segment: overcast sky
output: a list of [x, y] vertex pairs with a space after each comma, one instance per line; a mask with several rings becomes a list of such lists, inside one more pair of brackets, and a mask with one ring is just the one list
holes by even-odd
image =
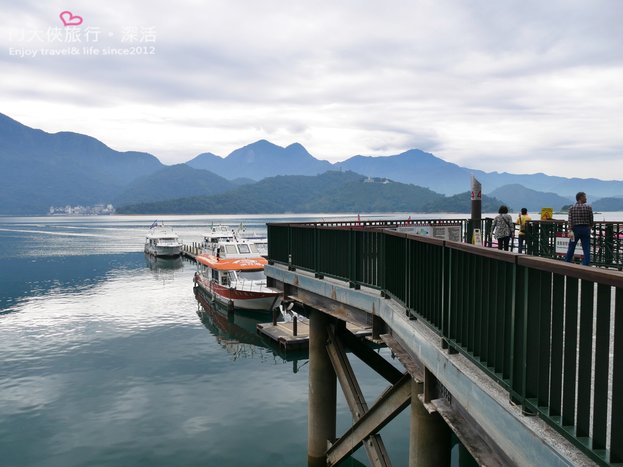
[[412, 148], [426, 150], [445, 160], [476, 169], [522, 173], [542, 172], [569, 177], [623, 178], [623, 1], [617, 0], [408, 0], [274, 0], [80, 1], [0, 0], [2, 28], [0, 51], [0, 111], [25, 124], [51, 132], [66, 130], [92, 135], [117, 150], [149, 151], [166, 164], [184, 162], [205, 151], [222, 156], [262, 138], [284, 147], [298, 141], [315, 157], [335, 162], [356, 155], [393, 155]]

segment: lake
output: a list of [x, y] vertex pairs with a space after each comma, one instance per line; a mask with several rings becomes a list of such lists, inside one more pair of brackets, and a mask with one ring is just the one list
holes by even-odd
[[[307, 422], [308, 360], [304, 353], [284, 355], [255, 335], [255, 319], [226, 316], [204, 308], [194, 296], [192, 278], [196, 266], [186, 260], [152, 262], [143, 253], [144, 237], [154, 218], [143, 216], [98, 217], [0, 217], [0, 464], [4, 466], [269, 466], [305, 466], [307, 462]], [[265, 222], [356, 219], [357, 215], [309, 215], [251, 216], [166, 216], [158, 218], [174, 228], [186, 243], [199, 241], [212, 224], [225, 223], [235, 228], [242, 222], [249, 233], [265, 234]], [[407, 409], [381, 431], [394, 465], [408, 465], [409, 414]], [[371, 404], [388, 384], [356, 358], [350, 358], [367, 400]], [[350, 412], [338, 387], [337, 432], [342, 434], [351, 424]], [[369, 465], [364, 450], [355, 452], [351, 465]], [[405, 214], [364, 215], [361, 219], [406, 218]], [[423, 214], [411, 218], [465, 218], [465, 215]], [[622, 220], [623, 213], [604, 213], [595, 219]], [[378, 351], [403, 371], [386, 348]]]
[[[111, 216], [107, 217], [0, 217], [0, 463], [4, 466], [209, 466], [304, 466], [307, 462], [307, 420], [308, 362], [306, 354], [280, 355], [254, 334], [254, 320], [241, 321], [205, 312], [194, 296], [192, 278], [196, 266], [186, 260], [151, 263], [142, 252], [144, 237], [154, 218], [139, 216]], [[248, 216], [166, 216], [161, 220], [173, 227], [185, 242], [199, 241], [213, 223], [226, 223], [235, 227], [243, 221], [248, 231], [265, 232], [266, 221], [330, 219], [330, 215], [308, 216]], [[395, 465], [406, 465], [408, 457], [408, 411], [404, 412], [381, 432]], [[373, 401], [387, 384], [354, 357], [352, 361], [368, 401]], [[338, 434], [350, 425], [351, 415], [338, 388]], [[352, 456], [367, 465], [365, 453], [362, 449]], [[388, 349], [379, 350], [390, 361]]]

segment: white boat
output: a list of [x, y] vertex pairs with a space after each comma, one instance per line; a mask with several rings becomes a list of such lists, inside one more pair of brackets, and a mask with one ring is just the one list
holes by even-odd
[[263, 257], [268, 258], [268, 241], [267, 237], [263, 237], [255, 234], [248, 234], [244, 233], [239, 237], [245, 240], [250, 243], [253, 243], [257, 249], [258, 253]]
[[252, 252], [264, 257], [268, 256], [268, 239], [253, 233], [248, 233], [245, 228], [241, 223], [237, 230], [221, 224], [211, 226], [211, 230], [203, 235], [203, 248], [205, 252], [210, 253], [214, 252], [215, 245], [222, 242], [234, 242], [239, 240], [243, 240], [250, 244], [256, 245]]
[[225, 306], [229, 309], [238, 309], [268, 312], [279, 306], [282, 300], [282, 294], [280, 290], [268, 287], [264, 270], [267, 260], [260, 256], [254, 243], [241, 239], [236, 239], [234, 234], [233, 238], [226, 239], [216, 242], [210, 242], [204, 253], [196, 257], [198, 268], [194, 278], [195, 285], [199, 287], [207, 294], [209, 298]]
[[212, 254], [216, 254], [215, 250], [221, 242], [233, 242], [237, 239], [235, 230], [231, 229], [227, 226], [222, 224], [213, 225], [208, 233], [203, 234], [203, 239], [202, 248], [205, 253]]
[[157, 257], [177, 257], [181, 255], [182, 245], [177, 234], [162, 223], [153, 223], [146, 237], [144, 250], [146, 254]]

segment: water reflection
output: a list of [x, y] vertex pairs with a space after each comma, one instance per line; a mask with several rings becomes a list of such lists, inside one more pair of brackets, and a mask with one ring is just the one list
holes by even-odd
[[24, 300], [36, 297], [44, 297], [51, 294], [68, 293], [81, 294], [106, 281], [118, 271], [131, 270], [137, 267], [140, 263], [140, 255], [129, 253], [121, 254], [76, 256], [47, 256], [28, 258], [0, 258], [0, 313], [14, 311], [15, 307]]
[[176, 272], [180, 270], [184, 267], [184, 263], [182, 257], [170, 258], [158, 258], [144, 253], [145, 259], [145, 263], [152, 273], [153, 277], [164, 284], [173, 282], [175, 280]]
[[198, 305], [197, 313], [202, 323], [211, 333], [226, 352], [231, 355], [233, 360], [244, 358], [265, 360], [270, 359], [293, 362], [293, 373], [297, 373], [301, 367], [307, 363], [308, 353], [305, 351], [284, 353], [279, 347], [272, 345], [258, 334], [256, 328], [258, 323], [266, 322], [266, 317], [257, 318], [258, 315], [241, 310], [229, 311], [223, 307], [218, 306], [217, 302], [213, 302], [198, 288], [193, 288]]
[[153, 271], [172, 270], [179, 269], [183, 267], [183, 261], [181, 257], [171, 258], [160, 258], [152, 256], [153, 255], [144, 254], [147, 266]]

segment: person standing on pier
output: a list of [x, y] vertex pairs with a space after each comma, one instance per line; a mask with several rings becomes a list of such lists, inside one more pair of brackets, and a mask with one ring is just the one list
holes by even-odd
[[579, 240], [581, 240], [583, 252], [582, 265], [589, 265], [590, 261], [590, 230], [594, 220], [592, 207], [587, 204], [587, 200], [586, 193], [579, 191], [576, 195], [576, 203], [569, 208], [568, 217], [568, 227], [570, 240], [565, 261], [570, 262], [572, 261], [576, 246]]
[[497, 249], [508, 251], [510, 242], [514, 232], [514, 224], [512, 218], [508, 213], [508, 206], [502, 205], [499, 209], [499, 215], [496, 216], [492, 224], [492, 231], [497, 241]]
[[525, 226], [526, 222], [531, 221], [531, 217], [527, 213], [527, 208], [522, 208], [520, 213], [515, 223], [519, 225], [518, 244], [518, 253], [522, 253], [526, 237], [525, 234]]

